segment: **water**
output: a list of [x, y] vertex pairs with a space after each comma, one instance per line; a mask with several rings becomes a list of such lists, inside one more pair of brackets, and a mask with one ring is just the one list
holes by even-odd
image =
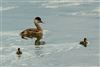
[[[99, 2], [96, 2], [97, 0], [95, 2], [91, 1], [73, 1], [72, 2], [65, 0], [67, 1], [49, 1], [51, 0], [45, 1], [21, 1], [13, 0], [15, 1], [7, 0], [3, 0], [2, 5], [1, 7], [0, 5], [0, 13], [2, 10], [2, 32], [0, 32], [2, 39], [2, 43], [0, 47], [0, 60], [1, 58], [0, 66], [5, 67], [72, 67], [76, 66], [79, 67], [100, 66], [99, 61], [100, 54], [99, 51], [99, 15], [100, 11]], [[34, 39], [22, 40], [19, 34], [23, 29], [35, 27], [33, 23], [33, 18], [37, 16], [40, 16], [44, 22], [44, 24], [41, 24], [41, 25], [44, 30], [44, 34], [43, 41], [46, 41], [46, 44], [41, 46], [39, 47], [41, 48], [35, 48], [34, 43]], [[85, 36], [89, 41], [88, 47], [86, 47], [86, 48], [80, 45], [79, 46], [79, 41], [83, 39]], [[21, 49], [23, 53], [20, 59], [15, 55], [17, 48], [21, 48]]]

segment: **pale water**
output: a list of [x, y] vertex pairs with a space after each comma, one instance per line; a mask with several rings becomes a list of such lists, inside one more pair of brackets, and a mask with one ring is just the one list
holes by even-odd
[[[0, 5], [0, 13], [2, 10], [2, 29], [0, 33], [1, 34], [0, 38], [2, 37], [0, 49], [0, 60], [1, 58], [0, 66], [3, 67], [75, 67], [73, 66], [80, 67], [92, 67], [97, 66], [99, 67], [99, 59], [100, 55], [99, 50], [99, 33], [100, 35], [99, 28], [99, 15], [100, 11], [99, 2], [95, 2], [99, 0], [95, 0], [91, 1], [85, 0], [87, 1], [75, 0], [71, 1], [67, 0], [57, 1], [59, 0], [54, 1], [50, 0], [46, 1], [36, 1], [38, 0], [31, 1], [21, 0], [23, 1], [13, 0], [3, 0], [2, 5], [1, 7]], [[37, 16], [40, 16], [44, 22], [45, 23], [40, 25], [44, 28], [44, 36], [43, 41], [46, 41], [46, 44], [41, 46], [39, 47], [41, 48], [35, 48], [34, 43], [34, 39], [25, 40], [21, 39], [20, 35], [19, 34], [21, 31], [27, 28], [30, 28], [35, 27], [33, 23], [33, 18]], [[83, 39], [86, 36], [89, 42], [88, 47], [86, 47], [86, 48], [80, 45], [79, 46], [79, 41]], [[20, 47], [23, 53], [19, 60], [17, 56], [16, 55], [16, 49]]]

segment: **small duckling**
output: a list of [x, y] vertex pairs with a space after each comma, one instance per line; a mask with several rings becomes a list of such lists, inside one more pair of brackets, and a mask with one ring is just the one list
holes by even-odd
[[79, 41], [81, 42], [79, 43], [85, 47], [87, 47], [88, 41], [87, 43], [87, 38], [84, 38], [84, 41]]
[[18, 48], [16, 54], [20, 57], [22, 53], [23, 52], [19, 49], [21, 48]]

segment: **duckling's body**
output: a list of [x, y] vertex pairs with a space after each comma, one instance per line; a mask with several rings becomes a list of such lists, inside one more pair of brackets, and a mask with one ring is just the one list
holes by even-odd
[[84, 38], [84, 41], [79, 41], [81, 42], [79, 43], [85, 47], [87, 47], [88, 41], [87, 43], [87, 38]]

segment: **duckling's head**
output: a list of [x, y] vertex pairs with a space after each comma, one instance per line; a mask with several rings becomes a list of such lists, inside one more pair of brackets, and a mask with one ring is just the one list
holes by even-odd
[[20, 51], [20, 48], [18, 48], [18, 51]]
[[35, 17], [34, 22], [41, 23], [43, 23], [40, 17]]
[[84, 38], [84, 41], [87, 41], [87, 38]]

